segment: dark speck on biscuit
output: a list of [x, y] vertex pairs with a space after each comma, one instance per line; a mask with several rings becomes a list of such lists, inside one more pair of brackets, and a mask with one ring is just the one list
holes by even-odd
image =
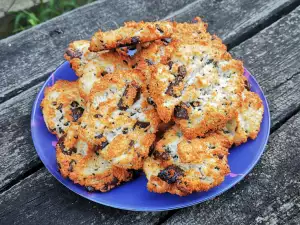
[[169, 184], [175, 183], [178, 179], [179, 177], [183, 176], [183, 171], [180, 167], [173, 165], [171, 165], [166, 168], [160, 171], [158, 175], [158, 177], [164, 181], [165, 181]]

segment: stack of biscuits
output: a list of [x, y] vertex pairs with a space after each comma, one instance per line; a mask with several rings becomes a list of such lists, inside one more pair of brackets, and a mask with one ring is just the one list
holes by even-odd
[[143, 170], [148, 180], [147, 187], [149, 191], [160, 193], [169, 193], [184, 196], [196, 192], [206, 191], [222, 183], [230, 170], [227, 159], [230, 147], [239, 145], [246, 142], [248, 138], [255, 139], [259, 132], [264, 110], [262, 101], [256, 93], [251, 92], [247, 79], [243, 75], [244, 70], [242, 62], [231, 57], [221, 39], [207, 32], [207, 24], [197, 17], [191, 23], [178, 23], [171, 21], [149, 22], [128, 22], [118, 29], [105, 32], [97, 31], [90, 41], [82, 40], [71, 42], [64, 56], [78, 77], [77, 81], [58, 80], [53, 86], [45, 88], [45, 96], [41, 104], [45, 122], [49, 130], [59, 138], [56, 147], [56, 157], [59, 170], [63, 176], [87, 188], [88, 191], [97, 191], [106, 192], [125, 182], [132, 180], [136, 171]]

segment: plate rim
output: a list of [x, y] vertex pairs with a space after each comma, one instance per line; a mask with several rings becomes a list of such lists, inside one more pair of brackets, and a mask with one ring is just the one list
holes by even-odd
[[184, 208], [202, 203], [203, 202], [210, 200], [224, 193], [243, 180], [253, 169], [261, 158], [266, 149], [267, 144], [270, 136], [271, 120], [269, 105], [268, 101], [261, 87], [254, 76], [250, 72], [245, 66], [244, 71], [248, 73], [255, 82], [258, 88], [262, 95], [262, 101], [265, 102], [264, 114], [266, 115], [267, 119], [267, 134], [262, 145], [262, 151], [258, 154], [256, 159], [244, 174], [240, 175], [238, 179], [233, 182], [233, 183], [218, 191], [212, 195], [205, 197], [200, 200], [198, 199], [192, 200], [189, 202], [183, 203], [179, 206], [162, 207], [153, 209], [154, 208], [146, 207], [132, 208], [124, 206], [117, 204], [112, 204], [105, 201], [100, 202], [88, 196], [86, 196], [64, 183], [63, 182], [60, 177], [58, 177], [53, 173], [52, 173], [50, 168], [45, 164], [43, 160], [43, 156], [39, 152], [37, 146], [35, 142], [36, 137], [33, 131], [34, 127], [32, 122], [38, 108], [38, 101], [41, 94], [43, 94], [42, 90], [44, 90], [52, 76], [54, 76], [55, 72], [65, 66], [65, 64], [69, 64], [69, 61], [65, 61], [59, 65], [50, 75], [43, 84], [41, 88], [40, 87], [38, 93], [36, 96], [32, 107], [30, 121], [31, 135], [35, 150], [36, 150], [37, 154], [49, 173], [60, 183], [68, 189], [84, 198], [96, 203], [99, 204], [118, 209], [133, 211], [141, 211], [139, 212], [146, 211], [151, 212], [172, 210]]

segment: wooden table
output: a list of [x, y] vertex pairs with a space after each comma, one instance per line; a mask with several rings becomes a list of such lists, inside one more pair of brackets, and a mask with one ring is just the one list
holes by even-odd
[[[102, 0], [77, 9], [30, 29], [0, 41], [0, 215], [0, 224], [154, 224], [300, 224], [300, 72], [300, 0], [166, 0], [152, 1], [130, 0]], [[249, 175], [237, 185], [217, 198], [195, 206], [178, 210], [162, 212], [134, 212], [115, 209], [91, 202], [71, 192], [52, 177], [39, 159], [33, 146], [30, 133], [30, 115], [33, 102], [38, 91], [45, 80], [63, 61], [63, 52], [71, 40], [88, 39], [98, 28], [111, 29], [119, 26], [126, 20], [145, 20], [150, 21], [170, 18], [179, 21], [189, 21], [198, 14], [209, 23], [209, 31], [220, 36], [225, 42], [234, 56], [243, 60], [245, 65], [255, 76], [262, 87], [269, 101], [272, 123], [271, 134], [267, 148], [260, 161]]]

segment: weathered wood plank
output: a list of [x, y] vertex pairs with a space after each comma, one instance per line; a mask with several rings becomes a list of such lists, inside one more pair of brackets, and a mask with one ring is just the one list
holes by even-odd
[[173, 18], [174, 16], [180, 21], [187, 21], [197, 15], [204, 16], [206, 20], [210, 23], [210, 30], [221, 36], [228, 43], [245, 34], [283, 9], [294, 6], [296, 4], [300, 4], [298, 0], [259, 0], [254, 3], [246, 0], [235, 1], [233, 0], [228, 1], [186, 0], [182, 1], [178, 0], [172, 1], [168, 0], [158, 1], [126, 0], [126, 2], [119, 0], [105, 1], [100, 1], [65, 14], [24, 32], [0, 41], [0, 77], [2, 81], [0, 84], [0, 102], [4, 101], [14, 95], [45, 79], [47, 74], [54, 70], [63, 60], [63, 51], [71, 40], [90, 38], [93, 33], [100, 27], [105, 30], [114, 28], [127, 20], [156, 20], [164, 18]]
[[181, 210], [171, 217], [165, 224], [299, 224], [300, 220], [300, 178], [299, 174], [300, 166], [299, 161], [300, 153], [299, 149], [300, 143], [300, 112], [278, 130], [271, 135], [267, 149], [258, 165], [255, 168], [246, 178], [233, 188], [221, 196], [202, 204]]
[[50, 174], [43, 168], [19, 183], [9, 190], [0, 195], [0, 222], [2, 225], [7, 224], [77, 224], [100, 224], [104, 225], [113, 224], [136, 224], [156, 224], [162, 216], [166, 215], [166, 212], [156, 213], [146, 212], [142, 213], [116, 209], [100, 205], [96, 203], [89, 201], [70, 191], [62, 185]]
[[[300, 26], [298, 14], [297, 10], [289, 16], [245, 42], [241, 46], [234, 48], [231, 52], [239, 58], [244, 59], [246, 66], [252, 71], [267, 94], [270, 104], [272, 120], [273, 124], [276, 125], [292, 112], [300, 106], [299, 99], [299, 90], [300, 76], [296, 76], [299, 70], [298, 61], [300, 54], [299, 48]], [[0, 124], [1, 126], [0, 143], [3, 143], [0, 152], [0, 168], [2, 172], [0, 176], [0, 189], [25, 172], [40, 163], [33, 147], [29, 130], [31, 108], [33, 100], [37, 91], [37, 86], [6, 102], [0, 106]], [[25, 131], [23, 127], [28, 127]], [[211, 27], [215, 26], [212, 23]]]
[[0, 189], [19, 176], [38, 164], [40, 162], [35, 152], [32, 141], [30, 130], [30, 120], [31, 110], [35, 96], [43, 84], [40, 83], [8, 101], [1, 105], [0, 116], [0, 141], [1, 145], [0, 156], [0, 172], [1, 170], [0, 179]]
[[279, 0], [267, 1], [246, 1], [248, 0], [230, 1], [217, 0], [211, 1], [203, 0], [199, 0], [190, 4], [182, 9], [175, 12], [167, 16], [166, 18], [173, 18], [177, 21], [181, 22], [186, 21], [196, 16], [200, 16], [204, 18], [204, 20], [208, 22], [209, 26], [208, 30], [212, 33], [215, 33], [222, 38], [224, 42], [231, 45], [239, 38], [253, 31], [254, 28], [258, 32], [261, 28], [256, 26], [264, 26], [265, 23], [270, 24], [279, 17], [282, 13], [286, 13], [287, 11], [291, 11], [298, 6], [300, 2], [292, 0], [286, 1]]
[[270, 108], [273, 125], [277, 125], [281, 121], [288, 115], [295, 110], [299, 110], [300, 104], [299, 100], [300, 94], [300, 66], [299, 62], [300, 52], [300, 7], [299, 7], [288, 15], [261, 32], [257, 35], [231, 50], [231, 52], [235, 57], [240, 58], [245, 62], [245, 66], [255, 75], [266, 94], [270, 104]]

